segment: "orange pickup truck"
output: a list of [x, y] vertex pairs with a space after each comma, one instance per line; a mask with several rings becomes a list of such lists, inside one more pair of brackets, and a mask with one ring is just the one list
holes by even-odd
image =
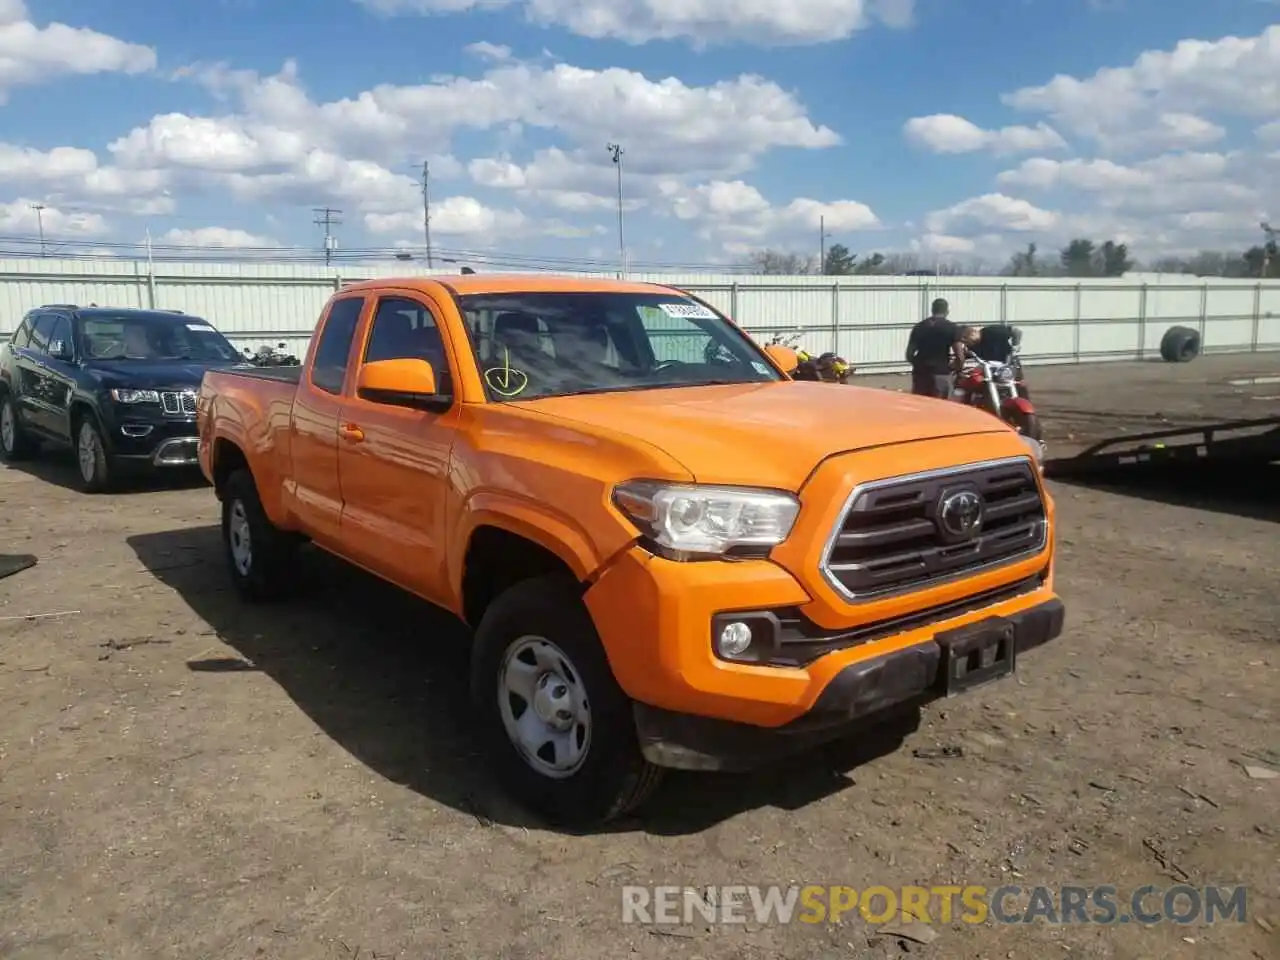
[[796, 355], [780, 346], [763, 349], [716, 309], [685, 292], [654, 284], [561, 277], [464, 275], [360, 282], [331, 296], [300, 367], [210, 370], [197, 397], [200, 462], [220, 501], [230, 574], [245, 597], [260, 601], [286, 594], [298, 545], [308, 541], [461, 617], [475, 634], [470, 681], [481, 731], [502, 781], [517, 799], [552, 821], [579, 825], [606, 820], [640, 804], [666, 769], [740, 769], [856, 731], [868, 720], [1010, 674], [1021, 655], [1061, 634], [1065, 609], [1053, 590], [1054, 504], [1042, 483], [1038, 446], [978, 409], [883, 390], [791, 380]]

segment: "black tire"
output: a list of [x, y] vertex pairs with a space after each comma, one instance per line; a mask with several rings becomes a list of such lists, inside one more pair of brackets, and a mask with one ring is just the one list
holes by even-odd
[[[471, 688], [483, 741], [501, 783], [514, 799], [553, 825], [575, 829], [587, 829], [626, 814], [641, 805], [659, 785], [663, 771], [643, 758], [637, 738], [631, 703], [614, 678], [598, 636], [575, 583], [560, 575], [523, 581], [503, 592], [487, 609], [476, 631], [471, 667]], [[536, 769], [507, 732], [503, 716], [503, 680], [508, 654], [527, 638], [543, 638], [559, 650], [550, 652], [566, 676], [585, 693], [584, 701], [589, 707], [589, 737], [581, 764], [559, 779]], [[512, 705], [513, 695], [506, 693], [506, 702]]]
[[1178, 363], [1185, 363], [1193, 361], [1201, 354], [1201, 337], [1199, 332], [1195, 329], [1183, 326], [1173, 326], [1168, 329], [1162, 339], [1160, 349], [1162, 359], [1167, 362]]
[[[38, 453], [40, 445], [23, 430], [19, 417], [17, 407], [7, 389], [0, 393], [0, 462], [14, 463], [30, 459]], [[5, 423], [9, 423], [9, 429], [2, 428]]]
[[1039, 442], [1043, 440], [1043, 430], [1037, 415], [1017, 410], [1011, 410], [1008, 415], [1008, 423], [1022, 434]]
[[82, 490], [87, 493], [102, 493], [113, 489], [116, 481], [116, 465], [113, 459], [107, 452], [102, 430], [95, 415], [87, 411], [74, 420], [73, 446], [79, 482]]
[[[266, 602], [280, 599], [288, 595], [294, 586], [293, 565], [299, 541], [296, 536], [275, 526], [265, 514], [252, 474], [246, 469], [239, 469], [229, 477], [224, 488], [222, 502], [222, 534], [229, 570], [235, 587], [243, 598], [256, 602]], [[248, 549], [247, 563], [242, 563], [245, 554], [239, 554], [237, 544], [244, 544], [246, 532]]]

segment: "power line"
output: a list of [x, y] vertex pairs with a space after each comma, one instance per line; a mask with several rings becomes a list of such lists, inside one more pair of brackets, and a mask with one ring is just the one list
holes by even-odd
[[324, 237], [324, 243], [325, 261], [327, 265], [331, 263], [333, 252], [336, 247], [336, 240], [332, 234], [332, 227], [340, 225], [342, 221], [337, 215], [341, 214], [342, 210], [326, 207], [313, 208], [313, 212], [317, 214], [317, 218], [313, 222], [319, 226], [323, 226], [325, 232]]

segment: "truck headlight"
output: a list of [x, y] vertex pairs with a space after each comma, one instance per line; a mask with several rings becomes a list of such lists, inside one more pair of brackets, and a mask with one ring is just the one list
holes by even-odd
[[122, 404], [160, 403], [159, 393], [154, 390], [111, 389], [110, 394], [113, 400]]
[[763, 555], [785, 540], [790, 533], [800, 510], [799, 501], [790, 494], [757, 488], [680, 484], [635, 479], [618, 485], [613, 494], [614, 503], [637, 527], [648, 541], [665, 557], [680, 560], [726, 556]]

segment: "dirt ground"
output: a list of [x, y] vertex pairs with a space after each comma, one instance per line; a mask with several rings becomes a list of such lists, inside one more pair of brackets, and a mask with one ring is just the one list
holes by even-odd
[[[40, 564], [0, 583], [0, 958], [134, 958], [328, 960], [387, 958], [821, 958], [1280, 958], [1280, 779], [1252, 779], [1244, 767], [1280, 769], [1280, 649], [1277, 645], [1277, 477], [1194, 491], [1052, 484], [1059, 510], [1059, 589], [1069, 607], [1067, 633], [1021, 662], [1018, 675], [924, 710], [917, 730], [861, 743], [857, 757], [835, 749], [751, 776], [673, 776], [642, 815], [596, 835], [570, 836], [539, 827], [498, 794], [475, 753], [463, 699], [464, 635], [455, 623], [324, 556], [307, 555], [308, 597], [275, 609], [246, 608], [233, 597], [220, 558], [214, 497], [204, 485], [175, 483], [93, 498], [74, 492], [70, 459], [54, 457], [30, 467], [0, 469], [0, 552], [32, 552]], [[880, 933], [855, 912], [838, 924], [638, 926], [620, 922], [623, 885], [871, 884], [1115, 885], [1122, 895], [1145, 884], [1248, 885], [1248, 922], [1157, 926], [938, 924], [928, 945]], [[1053, 448], [1177, 418], [1280, 415], [1280, 384], [1229, 385], [1226, 380], [1280, 375], [1280, 356], [1031, 370]], [[1120, 423], [1104, 409], [1134, 411]]]

